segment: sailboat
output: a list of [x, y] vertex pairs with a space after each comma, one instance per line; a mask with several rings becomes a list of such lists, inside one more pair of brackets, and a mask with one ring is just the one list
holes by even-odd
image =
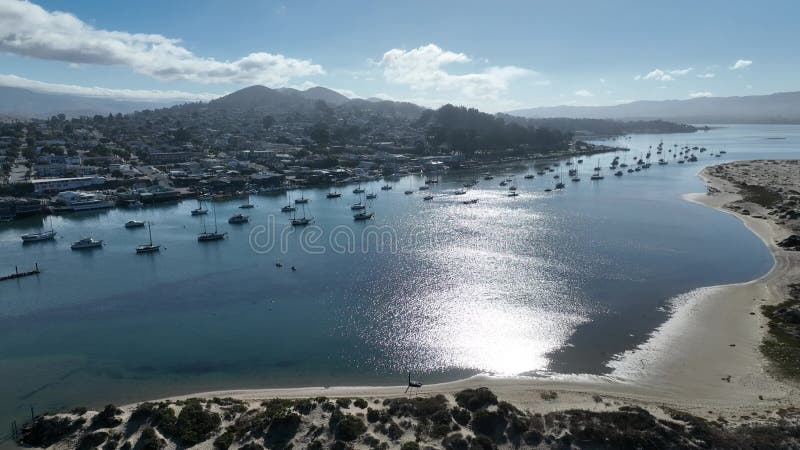
[[364, 210], [365, 208], [365, 206], [361, 199], [360, 193], [359, 195], [359, 201], [351, 206], [351, 210]]
[[208, 232], [206, 228], [205, 220], [202, 221], [203, 225], [203, 232], [199, 234], [197, 238], [198, 242], [204, 242], [221, 240], [225, 238], [226, 233], [222, 233], [218, 232], [217, 225], [216, 209], [214, 204], [212, 208], [213, 212], [214, 222], [214, 232]]
[[304, 204], [308, 203], [309, 200], [303, 196], [303, 190], [301, 190], [301, 195], [300, 197], [295, 199], [294, 202], [296, 204]]
[[136, 253], [147, 253], [156, 252], [160, 251], [160, 245], [153, 244], [152, 238], [151, 225], [149, 221], [147, 225], [148, 226], [149, 242], [148, 244], [143, 244], [136, 247]]
[[296, 209], [296, 207], [292, 205], [291, 200], [289, 193], [289, 191], [287, 191], [287, 199], [289, 203], [282, 207], [281, 210], [283, 212], [294, 212]]
[[595, 181], [604, 179], [600, 172], [600, 163], [598, 159], [598, 162], [593, 174], [590, 178], [590, 179]]
[[371, 219], [374, 215], [374, 212], [369, 211], [365, 208], [364, 210], [361, 210], [357, 212], [353, 215], [354, 220], [358, 221]]
[[241, 209], [250, 209], [255, 207], [255, 205], [250, 202], [250, 196], [248, 195], [247, 199], [247, 203], [243, 204], [238, 207]]
[[341, 193], [334, 190], [335, 191], [331, 191], [326, 194], [326, 198], [330, 199], [337, 198], [341, 197], [342, 195]]
[[50, 230], [47, 230], [35, 233], [30, 233], [24, 234], [20, 236], [23, 242], [24, 243], [45, 241], [54, 239], [57, 233], [54, 230], [52, 226], [52, 220], [50, 220]]
[[203, 215], [207, 214], [208, 210], [204, 208], [203, 207], [201, 199], [198, 198], [198, 207], [194, 209], [191, 210], [191, 215], [194, 216]]
[[358, 186], [358, 187], [353, 190], [352, 192], [355, 194], [361, 194], [365, 192], [366, 191], [362, 188], [360, 182]]
[[310, 224], [313, 220], [313, 217], [306, 217], [305, 209], [305, 205], [304, 203], [302, 207], [303, 215], [301, 218], [296, 217], [296, 211], [290, 222], [292, 226], [301, 226]]

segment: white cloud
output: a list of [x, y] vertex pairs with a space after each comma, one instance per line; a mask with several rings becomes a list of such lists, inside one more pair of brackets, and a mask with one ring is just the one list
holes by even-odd
[[153, 102], [168, 101], [208, 101], [226, 94], [194, 93], [172, 90], [146, 90], [114, 89], [42, 82], [8, 74], [0, 74], [0, 86], [22, 88], [37, 92], [57, 94], [65, 94], [89, 97], [122, 100], [149, 101]]
[[646, 80], [671, 81], [675, 79], [670, 75], [670, 74], [659, 69], [656, 69], [641, 77]]
[[591, 92], [585, 89], [581, 89], [581, 90], [576, 91], [575, 90], [574, 95], [581, 97], [591, 97], [595, 95]]
[[668, 81], [674, 81], [675, 77], [685, 76], [694, 69], [690, 67], [685, 69], [677, 69], [669, 70], [655, 69], [645, 75], [637, 75], [633, 78], [636, 80], [645, 80]]
[[508, 90], [511, 82], [524, 76], [537, 75], [534, 71], [514, 66], [492, 66], [477, 72], [461, 74], [451, 73], [446, 70], [447, 66], [458, 63], [462, 64], [472, 62], [471, 58], [464, 54], [444, 50], [433, 43], [410, 50], [394, 49], [385, 52], [378, 65], [383, 68], [383, 76], [388, 82], [407, 86], [416, 91], [432, 93], [447, 92], [453, 102], [480, 103], [486, 105], [491, 102], [498, 102], [500, 95]]
[[738, 59], [734, 65], [730, 67], [730, 70], [736, 70], [743, 69], [748, 67], [754, 63], [750, 60], [748, 60]]
[[691, 72], [694, 69], [690, 67], [690, 68], [683, 69], [679, 69], [671, 70], [669, 73], [674, 76], [682, 76], [686, 75]]
[[706, 73], [699, 74], [698, 73], [697, 78], [706, 79], [710, 79], [715, 77], [715, 74], [710, 72], [708, 72]]
[[68, 13], [56, 11], [48, 11], [32, 3], [16, 0], [0, 0], [0, 51], [36, 58], [80, 64], [113, 65], [128, 66], [136, 72], [162, 80], [183, 80], [204, 83], [218, 83], [283, 85], [295, 78], [325, 73], [322, 67], [309, 61], [263, 52], [252, 53], [232, 61], [222, 61], [198, 56], [179, 44], [180, 40], [157, 34], [134, 33], [97, 29]]
[[708, 97], [712, 97], [714, 95], [710, 92], [704, 91], [706, 92], [694, 92], [689, 94], [689, 97], [692, 98]]

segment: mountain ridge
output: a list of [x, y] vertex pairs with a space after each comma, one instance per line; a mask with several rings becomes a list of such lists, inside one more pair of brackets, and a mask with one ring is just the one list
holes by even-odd
[[690, 99], [660, 100], [641, 100], [617, 105], [603, 106], [571, 106], [567, 105], [519, 109], [506, 112], [511, 115], [529, 118], [552, 118], [561, 117], [566, 118], [632, 120], [662, 120], [685, 123], [777, 123], [795, 124], [800, 123], [800, 90], [762, 95], [719, 97], [702, 97]]

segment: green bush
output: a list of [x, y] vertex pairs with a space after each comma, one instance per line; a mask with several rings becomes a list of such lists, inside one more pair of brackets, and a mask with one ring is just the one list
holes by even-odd
[[344, 414], [338, 421], [335, 427], [331, 427], [334, 431], [336, 439], [348, 442], [356, 440], [360, 436], [366, 431], [366, 426], [360, 418], [349, 414]]
[[477, 410], [488, 406], [497, 404], [497, 397], [488, 388], [482, 387], [477, 389], [466, 389], [456, 394], [455, 398], [458, 405], [473, 412]]
[[467, 425], [471, 419], [471, 413], [466, 408], [455, 407], [451, 409], [451, 414], [456, 423], [463, 426]]
[[349, 398], [339, 398], [335, 400], [336, 404], [339, 408], [349, 408], [351, 401]]
[[166, 446], [166, 442], [158, 436], [155, 432], [152, 427], [147, 427], [143, 429], [143, 430], [139, 439], [137, 443], [137, 448], [141, 450], [160, 450]]
[[74, 421], [65, 417], [40, 417], [35, 419], [32, 423], [26, 425], [22, 431], [22, 443], [28, 446], [37, 447], [48, 447], [60, 441], [80, 429], [87, 422], [82, 418]]
[[477, 434], [481, 434], [490, 437], [496, 441], [501, 441], [507, 424], [507, 420], [501, 412], [497, 411], [490, 411], [483, 409], [476, 412], [473, 417], [471, 424], [473, 431]]
[[417, 442], [411, 441], [409, 441], [404, 443], [401, 447], [401, 450], [420, 450], [420, 448]]
[[112, 428], [122, 424], [122, 419], [115, 417], [123, 412], [113, 405], [109, 404], [92, 419], [91, 426], [93, 428]]
[[87, 450], [98, 447], [105, 442], [108, 437], [108, 433], [101, 431], [90, 433], [83, 436], [78, 442], [76, 446], [77, 450]]
[[234, 438], [233, 432], [227, 431], [226, 432], [217, 437], [214, 441], [213, 444], [214, 449], [221, 450], [226, 450], [232, 445]]
[[361, 398], [360, 398], [358, 399], [357, 399], [353, 402], [354, 406], [360, 408], [360, 409], [364, 409], [368, 407], [368, 405], [367, 401]]

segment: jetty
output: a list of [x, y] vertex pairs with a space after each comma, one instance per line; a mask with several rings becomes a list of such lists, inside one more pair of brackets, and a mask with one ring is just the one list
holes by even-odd
[[10, 280], [30, 276], [37, 275], [41, 272], [36, 262], [34, 269], [30, 271], [20, 272], [18, 266], [15, 266], [15, 273], [8, 275], [0, 276], [0, 281]]

